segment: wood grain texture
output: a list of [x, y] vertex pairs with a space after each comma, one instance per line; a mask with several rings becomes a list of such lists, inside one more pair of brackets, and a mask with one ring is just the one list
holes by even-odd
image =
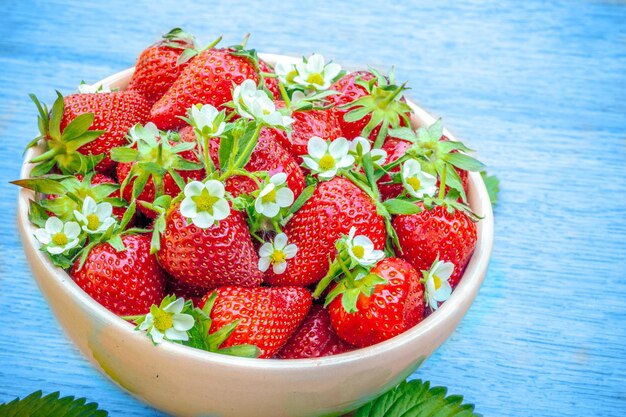
[[394, 63], [399, 78], [410, 80], [412, 96], [443, 118], [448, 127], [473, 147], [501, 180], [503, 189], [497, 211], [495, 248], [487, 279], [472, 309], [454, 335], [414, 376], [449, 386], [451, 392], [464, 394], [486, 416], [620, 416], [626, 414], [626, 3], [620, 1], [502, 1], [376, 2], [376, 10], [367, 2], [322, 3], [312, 0], [269, 5], [265, 2], [175, 3], [110, 1], [98, 3], [23, 0], [19, 2], [1, 2], [0, 93], [0, 327], [0, 402], [40, 389], [90, 397], [114, 416], [157, 416], [161, 414], [124, 393], [91, 368], [62, 333], [30, 275], [17, 235], [15, 220], [16, 189], [6, 181], [17, 178], [23, 147], [36, 133], [36, 111], [26, 95], [31, 92], [50, 102], [56, 89], [69, 94], [81, 80], [92, 82], [131, 65], [141, 49], [173, 26], [184, 26], [206, 43], [222, 33], [227, 44], [238, 42], [247, 31], [252, 33], [251, 45], [262, 51], [298, 55], [318, 51], [344, 65], [371, 64], [385, 69]]

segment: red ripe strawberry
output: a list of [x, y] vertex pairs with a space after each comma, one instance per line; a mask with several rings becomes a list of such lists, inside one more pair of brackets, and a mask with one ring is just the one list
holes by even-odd
[[121, 238], [127, 250], [117, 252], [109, 243], [103, 243], [96, 246], [89, 253], [83, 266], [79, 269], [79, 259], [74, 265], [70, 274], [78, 286], [94, 299], [109, 310], [118, 315], [139, 315], [148, 313], [151, 305], [160, 303], [164, 296], [165, 282], [165, 274], [160, 267], [155, 256], [150, 254], [150, 235], [126, 235]]
[[[477, 239], [477, 232], [475, 223], [462, 210], [455, 210], [451, 215], [445, 206], [435, 206], [430, 210], [426, 209], [420, 213], [409, 215], [398, 215], [393, 222], [393, 226], [397, 233], [401, 249], [401, 257], [409, 262], [419, 271], [428, 270], [436, 259], [453, 263], [455, 268], [450, 280], [452, 287], [457, 285], [474, 250]], [[423, 204], [419, 203], [422, 208]]]
[[[231, 287], [217, 288], [217, 296], [210, 315], [212, 320], [211, 330], [212, 334], [235, 320], [241, 320], [234, 331], [220, 347], [225, 348], [231, 346], [245, 344], [257, 345], [261, 352], [260, 358], [269, 358], [275, 355], [291, 336], [308, 313], [312, 303], [311, 295], [306, 289], [294, 287], [268, 288], [261, 287], [253, 288]], [[207, 294], [201, 305], [203, 305], [211, 294]]]
[[[179, 153], [172, 152], [171, 147], [177, 144], [173, 141], [169, 140], [170, 147], [162, 147], [162, 151], [157, 160], [157, 149], [154, 145], [151, 149], [146, 146], [144, 153], [140, 155], [139, 164], [144, 163], [155, 163], [166, 169], [170, 169], [177, 159], [181, 158], [189, 162], [199, 163], [199, 159], [193, 149], [183, 151]], [[142, 201], [152, 203], [156, 197], [153, 178], [149, 178], [148, 181], [141, 192], [137, 197], [138, 202], [137, 207], [143, 214], [152, 219], [156, 217], [157, 213], [139, 204]], [[175, 197], [179, 194], [181, 190], [169, 172], [162, 174], [163, 190], [163, 194]], [[204, 168], [190, 170], [176, 170], [185, 183], [195, 180], [202, 180], [205, 176]], [[117, 167], [117, 175], [120, 182], [124, 183], [133, 168], [138, 162], [132, 162], [128, 163], [119, 163]], [[134, 178], [130, 180], [123, 190], [123, 196], [128, 201], [132, 200]], [[180, 136], [180, 142], [191, 142], [195, 143], [195, 138], [192, 131], [192, 135]], [[169, 139], [161, 138], [158, 141], [164, 141]]]
[[[246, 165], [245, 169], [250, 172], [267, 171], [273, 172], [277, 171], [287, 173], [287, 184], [297, 198], [305, 187], [305, 181], [304, 174], [292, 155], [279, 144], [275, 139], [275, 133], [274, 129], [264, 128], [260, 131], [259, 141], [251, 155], [250, 160]], [[235, 197], [241, 194], [249, 193], [257, 189], [256, 185], [252, 179], [242, 176], [236, 176], [229, 178], [226, 182], [226, 190]], [[219, 168], [219, 160], [218, 156], [219, 146], [219, 139], [213, 139], [210, 144], [210, 150], [211, 158], [215, 165]], [[192, 127], [190, 126], [180, 130], [181, 139], [186, 141], [190, 138], [195, 138]]]
[[387, 280], [387, 284], [380, 284], [376, 286], [372, 294], [368, 298], [364, 293], [359, 294], [356, 305], [358, 311], [354, 313], [348, 313], [342, 305], [343, 294], [338, 296], [330, 303], [329, 310], [331, 322], [338, 335], [346, 342], [359, 347], [366, 347], [389, 339], [406, 331], [421, 321], [424, 316], [424, 290], [418, 273], [409, 263], [397, 258], [388, 258], [381, 261], [370, 271]]
[[186, 123], [178, 116], [186, 116], [188, 110], [191, 106], [199, 103], [212, 105], [220, 110], [223, 108], [223, 104], [232, 100], [233, 83], [239, 85], [246, 79], [250, 79], [258, 83], [259, 78], [256, 68], [249, 58], [233, 55], [233, 51], [229, 49], [206, 49], [196, 56], [183, 71], [167, 92], [155, 103], [150, 112], [150, 120], [155, 123], [158, 128], [163, 130], [174, 129], [182, 126]]
[[252, 243], [249, 231], [243, 216], [240, 212], [231, 209], [229, 216], [218, 224], [205, 229], [187, 223], [187, 219], [181, 215], [179, 208], [181, 203], [174, 203], [167, 212], [165, 220], [165, 229], [160, 238], [160, 248], [158, 252], [158, 258], [163, 268], [175, 278], [191, 285], [208, 288], [224, 285], [258, 286], [262, 280], [262, 274], [258, 269], [258, 256]]
[[112, 148], [127, 145], [126, 135], [131, 127], [138, 123], [144, 123], [148, 118], [150, 106], [146, 99], [139, 93], [132, 91], [89, 94], [73, 94], [64, 98], [65, 109], [61, 125], [61, 132], [73, 120], [78, 116], [85, 113], [94, 113], [94, 121], [89, 130], [102, 130], [107, 131], [92, 141], [78, 148], [78, 152], [84, 155], [93, 155], [105, 153], [104, 159], [96, 166], [96, 170], [101, 173], [111, 173], [115, 167], [116, 163], [110, 159], [109, 153]]
[[128, 90], [134, 90], [144, 95], [151, 105], [155, 102], [165, 93], [178, 77], [185, 67], [188, 65], [189, 61], [178, 63], [179, 58], [185, 49], [191, 48], [195, 48], [195, 42], [194, 37], [178, 28], [176, 28], [164, 35], [162, 40], [144, 50], [140, 55], [135, 66], [135, 70], [128, 86]]
[[[343, 136], [349, 140], [361, 135], [361, 133], [371, 117], [367, 115], [361, 119], [353, 122], [349, 122], [344, 119], [344, 115], [350, 111], [349, 109], [341, 109], [337, 107], [346, 105], [368, 94], [367, 90], [362, 86], [355, 83], [356, 78], [368, 81], [374, 78], [374, 75], [366, 71], [359, 71], [347, 74], [330, 86], [329, 90], [337, 91], [339, 94], [328, 96], [328, 103], [336, 107], [338, 121]], [[379, 129], [375, 129], [370, 136], [375, 137]]]
[[298, 162], [302, 163], [301, 156], [308, 154], [307, 147], [308, 143], [312, 136], [317, 136], [325, 140], [334, 140], [339, 137], [343, 136], [337, 116], [335, 108], [323, 110], [317, 110], [299, 111], [293, 112], [291, 116], [294, 120], [292, 125], [291, 140], [291, 153], [297, 157]]
[[276, 357], [282, 359], [314, 358], [333, 355], [346, 352], [352, 350], [352, 347], [341, 340], [336, 334], [331, 324], [329, 312], [320, 305], [313, 305], [308, 315], [304, 320], [298, 329], [280, 351]]
[[[386, 164], [392, 163], [404, 155], [408, 149], [412, 146], [411, 142], [394, 138], [387, 138], [382, 147], [382, 149], [386, 151], [387, 155]], [[391, 183], [390, 175], [386, 174], [379, 180], [378, 185], [382, 200], [385, 200], [397, 197], [403, 191], [403, 187], [402, 183]], [[390, 171], [394, 173], [401, 171], [401, 167], [398, 166]]]
[[[264, 80], [265, 87], [273, 94], [275, 100], [280, 100], [281, 96], [278, 84], [278, 80], [275, 78], [265, 77]], [[274, 72], [273, 68], [263, 60], [259, 59], [258, 63], [260, 72], [269, 73], [273, 74]]]
[[178, 298], [179, 296], [187, 300], [191, 300], [195, 306], [200, 306], [201, 301], [206, 294], [210, 292], [210, 289], [205, 288], [191, 285], [182, 281], [173, 278], [168, 276], [166, 280], [166, 295], [174, 295]]
[[281, 274], [274, 274], [271, 268], [266, 273], [266, 281], [272, 285], [290, 285], [305, 286], [316, 283], [323, 278], [329, 269], [329, 257], [334, 257], [336, 241], [343, 235], [348, 235], [351, 228], [355, 226], [357, 234], [369, 237], [377, 249], [384, 248], [386, 236], [384, 219], [377, 213], [374, 203], [361, 189], [345, 178], [337, 177], [329, 181], [320, 183], [311, 198], [291, 218], [283, 230], [288, 237], [289, 243], [297, 245], [298, 251], [296, 256], [288, 261], [287, 270]]

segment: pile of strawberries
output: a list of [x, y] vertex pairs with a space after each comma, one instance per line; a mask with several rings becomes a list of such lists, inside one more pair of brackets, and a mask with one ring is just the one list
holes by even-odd
[[14, 182], [38, 193], [30, 208], [30, 220], [38, 229], [35, 236], [54, 264], [68, 271], [74, 282], [104, 307], [136, 324], [138, 330], [146, 331], [155, 343], [166, 340], [216, 352], [266, 358], [308, 358], [336, 354], [378, 343], [414, 327], [448, 298], [462, 276], [477, 241], [476, 217], [467, 205], [467, 171], [482, 171], [483, 165], [468, 154], [469, 148], [444, 136], [441, 122], [415, 129], [411, 108], [403, 97], [408, 87], [374, 69], [349, 73], [316, 53], [295, 63], [279, 61], [273, 68], [244, 45], [217, 47], [219, 40], [200, 50], [192, 36], [176, 28], [140, 54], [132, 78], [124, 91], [82, 84], [77, 94], [58, 97], [50, 109], [31, 95], [38, 108], [40, 135], [28, 145], [40, 147], [30, 178]]

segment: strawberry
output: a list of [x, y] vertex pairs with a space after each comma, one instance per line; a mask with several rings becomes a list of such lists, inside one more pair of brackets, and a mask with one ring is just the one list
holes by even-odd
[[[371, 73], [366, 71], [358, 71], [347, 74], [333, 84], [328, 90], [337, 91], [339, 94], [329, 96], [327, 99], [328, 104], [333, 105], [336, 109], [339, 124], [343, 136], [350, 140], [354, 139], [355, 137], [360, 136], [364, 128], [371, 118], [369, 115], [366, 116], [359, 120], [351, 122], [345, 120], [344, 117], [349, 110], [339, 108], [339, 106], [347, 105], [362, 97], [368, 95], [367, 90], [362, 86], [356, 83], [355, 80], [359, 79], [364, 81], [368, 81], [376, 77]], [[374, 136], [377, 132], [372, 132]]]
[[329, 181], [320, 183], [309, 200], [300, 208], [288, 222], [283, 230], [289, 241], [297, 246], [298, 251], [295, 257], [289, 260], [287, 270], [281, 274], [275, 274], [270, 268], [266, 274], [266, 281], [272, 285], [289, 285], [306, 286], [317, 282], [325, 276], [329, 269], [329, 257], [334, 257], [336, 241], [343, 235], [348, 235], [351, 228], [355, 227], [358, 233], [369, 237], [378, 249], [384, 248], [386, 236], [384, 219], [377, 212], [374, 202], [359, 188], [350, 181], [340, 176]]
[[179, 62], [182, 53], [187, 49], [193, 49], [196, 47], [194, 37], [178, 28], [175, 28], [168, 33], [162, 36], [162, 40], [144, 50], [140, 55], [135, 66], [135, 70], [127, 88], [129, 90], [136, 91], [144, 95], [151, 105], [157, 101], [170, 87], [188, 64], [190, 61]]
[[394, 85], [394, 73], [384, 76], [374, 69], [369, 72], [355, 72], [346, 75], [333, 84], [329, 89], [340, 92], [336, 95], [332, 95], [327, 98], [327, 103], [337, 107], [338, 116], [343, 136], [350, 140], [358, 136], [369, 138], [377, 149], [381, 147], [387, 137], [388, 129], [410, 125], [410, 115], [412, 111], [402, 96], [402, 92], [406, 89], [404, 84], [400, 86]]
[[[412, 146], [411, 142], [394, 138], [388, 138], [383, 145], [382, 149], [387, 152], [387, 158], [385, 163], [389, 164], [404, 156], [407, 150]], [[378, 186], [382, 199], [385, 200], [397, 197], [403, 191], [403, 187], [402, 183], [395, 183], [391, 182], [391, 178], [387, 173], [378, 181]], [[399, 166], [392, 169], [391, 172], [394, 173], [400, 172], [401, 167]]]
[[181, 297], [187, 300], [191, 300], [195, 306], [199, 306], [203, 297], [211, 290], [203, 287], [194, 286], [179, 280], [175, 279], [168, 275], [166, 281], [166, 294], [170, 295], [172, 294], [177, 297]]
[[[264, 77], [264, 84], [267, 89], [271, 92], [275, 100], [279, 100], [281, 96], [278, 84], [277, 78], [269, 77]], [[267, 63], [263, 60], [259, 59], [258, 62], [259, 70], [264, 73], [268, 73], [273, 74], [274, 72], [273, 68]]]
[[424, 289], [417, 271], [407, 262], [397, 258], [388, 258], [381, 261], [373, 267], [370, 273], [376, 274], [388, 282], [376, 285], [370, 296], [360, 292], [356, 301], [356, 312], [348, 312], [343, 304], [347, 293], [342, 293], [332, 300], [329, 305], [330, 320], [339, 337], [350, 344], [360, 347], [366, 347], [384, 341], [402, 333], [414, 326], [423, 319], [425, 307], [424, 298]]
[[118, 315], [138, 315], [148, 313], [151, 305], [160, 303], [164, 295], [165, 283], [165, 274], [160, 267], [155, 256], [150, 253], [150, 236], [142, 234], [124, 235], [121, 239], [126, 249], [118, 252], [109, 243], [101, 243], [97, 245], [89, 252], [84, 263], [81, 268], [80, 259], [76, 261], [70, 273], [77, 285], [98, 302], [109, 310]]
[[[269, 171], [279, 171], [287, 174], [287, 184], [297, 198], [305, 187], [305, 180], [303, 172], [296, 162], [293, 156], [276, 141], [276, 133], [281, 131], [265, 127], [261, 130], [258, 142], [245, 168], [248, 172]], [[242, 176], [234, 176], [226, 180], [226, 189], [233, 197], [252, 192], [258, 188], [252, 179]], [[210, 141], [210, 150], [211, 158], [215, 166], [219, 168], [219, 160], [218, 156], [219, 146], [219, 137]], [[188, 126], [180, 130], [181, 140], [186, 141], [196, 139], [192, 127]]]
[[[340, 125], [337, 118], [336, 109], [332, 108], [323, 110], [306, 110], [294, 111], [291, 116], [294, 120], [291, 133], [290, 150], [293, 155], [296, 156], [298, 163], [302, 162], [302, 156], [308, 153], [307, 148], [308, 142], [312, 136], [317, 136], [326, 139], [333, 140], [342, 136]], [[284, 105], [279, 102], [276, 107], [280, 107]]]
[[160, 129], [174, 129], [183, 126], [185, 122], [178, 117], [185, 116], [189, 108], [197, 103], [210, 104], [219, 109], [224, 108], [224, 104], [232, 100], [233, 83], [238, 85], [248, 78], [258, 84], [259, 76], [254, 64], [250, 58], [236, 55], [234, 50], [209, 48], [196, 55], [165, 94], [155, 103], [150, 112], [150, 119]]
[[[136, 156], [132, 162], [124, 163], [120, 161], [117, 167], [117, 175], [123, 186], [123, 196], [127, 201], [131, 201], [135, 191], [138, 203], [142, 202], [152, 203], [158, 195], [168, 195], [175, 198], [180, 192], [181, 187], [172, 176], [172, 171], [179, 176], [184, 184], [192, 180], [202, 180], [205, 176], [204, 170], [194, 150], [195, 144], [195, 135], [180, 137], [175, 133], [158, 132], [155, 127], [153, 133], [157, 131], [158, 137], [149, 133], [137, 138], [137, 142], [132, 146], [132, 150], [122, 148], [126, 152], [135, 151]], [[157, 213], [139, 204], [138, 209], [149, 218], [155, 218]], [[177, 146], [183, 142], [189, 142], [194, 145], [191, 149], [177, 150]], [[162, 189], [159, 193], [155, 193], [154, 180], [155, 175], [162, 184]], [[140, 190], [134, 190], [135, 180], [143, 183], [142, 178], [148, 179]], [[147, 132], [148, 124], [145, 128], [135, 127], [134, 132]], [[155, 165], [161, 168], [163, 172], [154, 172]], [[194, 170], [189, 162], [197, 164], [198, 168]], [[117, 149], [112, 153], [115, 160]]]
[[[112, 173], [116, 164], [110, 158], [109, 153], [112, 148], [125, 145], [126, 141], [125, 136], [130, 128], [137, 123], [142, 123], [148, 118], [150, 107], [146, 99], [139, 93], [132, 91], [121, 91], [119, 92], [85, 93], [68, 95], [64, 98], [59, 94], [49, 115], [46, 107], [39, 102], [33, 94], [31, 97], [39, 109], [39, 122], [41, 137], [46, 139], [48, 150], [42, 154], [32, 159], [31, 162], [42, 163], [30, 172], [33, 177], [48, 173], [55, 165], [63, 174], [71, 174], [89, 171], [93, 162], [84, 156], [103, 154], [103, 158], [95, 167], [96, 171], [105, 174]], [[32, 141], [29, 146], [33, 146], [38, 142]]]
[[262, 280], [262, 274], [258, 269], [258, 256], [255, 250], [245, 221], [242, 213], [232, 210], [226, 219], [219, 221], [219, 224], [203, 229], [193, 224], [188, 224], [187, 220], [180, 212], [180, 203], [176, 202], [172, 204], [165, 216], [165, 228], [160, 237], [160, 248], [158, 252], [158, 258], [163, 268], [175, 278], [191, 285], [208, 288], [225, 285], [258, 286]]
[[346, 352], [354, 348], [341, 340], [336, 334], [331, 324], [329, 312], [320, 305], [313, 305], [309, 313], [297, 330], [275, 357], [282, 359], [314, 358], [333, 355]]
[[[404, 259], [409, 262], [419, 271], [428, 270], [437, 258], [454, 264], [454, 271], [450, 279], [450, 283], [453, 287], [457, 285], [474, 250], [477, 239], [476, 225], [464, 211], [456, 209], [451, 214], [446, 207], [438, 205], [430, 209], [424, 209], [421, 213], [408, 215], [399, 215], [393, 221], [393, 226], [397, 233], [401, 249], [397, 252]], [[424, 208], [423, 203], [419, 203], [420, 207]]]
[[[294, 287], [268, 288], [261, 287], [249, 288], [228, 286], [219, 288], [215, 290], [217, 294], [210, 315], [212, 321], [210, 333], [214, 333], [235, 320], [240, 320], [233, 333], [226, 339], [221, 348], [237, 345], [248, 344], [257, 346], [261, 352], [260, 358], [269, 358], [275, 355], [296, 330], [309, 311], [312, 303], [311, 295], [306, 289]], [[212, 294], [208, 294], [203, 300], [203, 305]]]

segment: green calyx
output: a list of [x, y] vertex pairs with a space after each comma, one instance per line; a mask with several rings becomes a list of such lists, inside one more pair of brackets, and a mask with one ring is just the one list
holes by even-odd
[[[97, 203], [106, 202], [110, 203], [114, 207], [122, 207], [126, 205], [126, 201], [120, 198], [113, 198], [109, 196], [119, 188], [118, 184], [106, 183], [92, 185], [92, 180], [94, 173], [92, 172], [84, 176], [82, 180], [74, 176], [70, 176], [50, 174], [40, 178], [35, 178], [13, 181], [12, 183], [24, 188], [30, 189], [36, 192], [48, 195], [57, 196], [52, 199], [42, 199], [37, 203], [45, 212], [49, 212], [60, 218], [63, 222], [74, 220], [74, 210], [80, 211], [85, 198], [90, 197]], [[45, 222], [47, 215], [42, 220]]]
[[412, 111], [409, 105], [401, 100], [403, 92], [407, 90], [406, 83], [399, 86], [394, 84], [393, 68], [387, 78], [376, 70], [370, 69], [371, 73], [376, 76], [368, 82], [358, 78], [355, 83], [365, 88], [368, 94], [348, 104], [340, 107], [350, 110], [344, 117], [347, 122], [355, 122], [370, 114], [370, 120], [363, 129], [362, 136], [367, 138], [376, 127], [380, 127], [373, 148], [380, 148], [387, 136], [388, 130], [398, 128], [403, 124], [410, 125], [410, 115]]
[[121, 184], [121, 191], [133, 180], [132, 199], [136, 199], [143, 190], [147, 183], [151, 178], [154, 185], [156, 198], [164, 194], [163, 178], [168, 172], [181, 191], [185, 187], [185, 182], [177, 171], [195, 170], [203, 168], [202, 164], [189, 161], [183, 158], [180, 153], [194, 149], [197, 145], [193, 142], [181, 142], [177, 132], [162, 132], [152, 125], [136, 125], [133, 129], [136, 142], [126, 147], [115, 148], [111, 150], [111, 157], [114, 161], [122, 163], [134, 163], [128, 175]]
[[177, 27], [171, 30], [167, 33], [163, 35], [160, 44], [161, 45], [176, 49], [196, 48], [196, 40], [194, 35], [184, 31], [183, 29]]
[[377, 285], [386, 284], [386, 280], [378, 275], [371, 272], [371, 267], [366, 267], [359, 264], [349, 255], [347, 241], [349, 236], [343, 235], [337, 241], [335, 245], [337, 250], [334, 261], [329, 259], [329, 270], [318, 284], [313, 294], [313, 298], [319, 298], [329, 285], [333, 282], [337, 283], [335, 287], [328, 293], [324, 306], [328, 306], [334, 299], [341, 295], [343, 308], [350, 313], [358, 312], [357, 305], [358, 297], [362, 294], [369, 298]]
[[[179, 46], [174, 46], [170, 44], [166, 45], [168, 46], [181, 49], [181, 45], [185, 45], [184, 48], [185, 48], [177, 60], [177, 65], [181, 65], [187, 62], [197, 55], [206, 50], [213, 48], [222, 40], [222, 36], [219, 37], [206, 47], [201, 49], [198, 49], [193, 36], [185, 33], [186, 36], [191, 36], [193, 39], [193, 44], [188, 43], [182, 43], [174, 41], [168, 43], [173, 43]], [[184, 39], [186, 37], [180, 33], [175, 36], [183, 36]], [[177, 30], [179, 28], [175, 28], [173, 31]]]
[[[468, 154], [472, 150], [459, 141], [441, 140], [443, 136], [443, 125], [440, 118], [430, 126], [422, 127], [415, 131], [410, 128], [402, 127], [397, 129], [393, 129], [388, 133], [393, 137], [414, 143], [403, 157], [383, 167], [388, 171], [410, 159], [417, 159], [424, 171], [441, 179], [445, 176], [445, 185], [458, 192], [462, 201], [467, 202], [467, 197], [460, 177], [456, 169], [475, 172], [484, 171], [485, 165]], [[397, 178], [395, 182], [402, 182]]]
[[85, 113], [78, 116], [69, 123], [61, 132], [60, 128], [64, 113], [64, 102], [63, 97], [57, 90], [57, 97], [50, 112], [45, 104], [41, 103], [32, 93], [30, 97], [37, 107], [39, 113], [38, 118], [38, 124], [40, 135], [34, 139], [27, 145], [27, 149], [36, 145], [40, 139], [44, 139], [46, 148], [43, 153], [30, 160], [31, 163], [37, 164], [30, 173], [32, 177], [44, 175], [57, 166], [63, 174], [85, 173], [91, 170], [105, 155], [83, 155], [77, 150], [82, 146], [91, 142], [104, 133], [104, 130], [89, 130], [93, 123], [94, 119], [93, 113]]

